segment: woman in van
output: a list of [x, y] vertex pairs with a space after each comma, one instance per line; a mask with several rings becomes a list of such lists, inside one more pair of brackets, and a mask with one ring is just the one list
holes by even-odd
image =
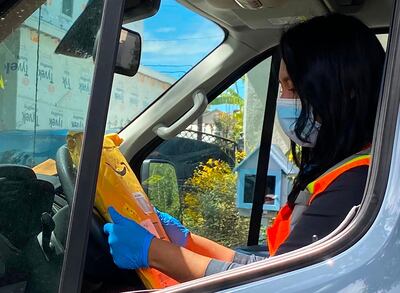
[[[268, 250], [271, 257], [300, 248], [328, 235], [342, 222], [352, 207], [360, 204], [365, 187], [370, 159], [370, 152], [385, 54], [381, 45], [372, 31], [357, 19], [349, 16], [334, 14], [317, 17], [297, 25], [284, 32], [280, 40], [281, 62], [279, 76], [281, 91], [277, 103], [277, 113], [281, 126], [292, 142], [292, 153], [299, 170], [287, 203], [279, 212], [274, 223], [267, 231]], [[179, 281], [186, 281], [264, 259], [258, 256], [241, 254], [212, 241], [190, 233], [179, 221], [164, 213], [158, 214], [172, 243], [158, 239], [138, 224], [121, 216], [111, 207], [109, 211], [114, 223], [105, 224], [104, 230], [107, 235], [114, 262], [121, 268], [133, 269], [153, 267]]]

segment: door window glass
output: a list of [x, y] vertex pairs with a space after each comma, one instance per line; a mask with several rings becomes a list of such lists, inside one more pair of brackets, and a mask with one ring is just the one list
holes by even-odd
[[[180, 219], [192, 232], [211, 239], [229, 247], [235, 248], [246, 244], [253, 197], [259, 150], [271, 62], [270, 57], [245, 74], [209, 104], [204, 114], [173, 139], [167, 141], [162, 144], [148, 156], [146, 167], [150, 159], [160, 167], [159, 159], [173, 163], [176, 171], [176, 179], [168, 175], [163, 176], [155, 167], [151, 168], [143, 182], [153, 203], [159, 203], [163, 193], [175, 198], [168, 201], [172, 203], [180, 202], [180, 207], [162, 205], [157, 207]], [[288, 157], [289, 141], [275, 122], [265, 197], [263, 224], [264, 230], [270, 219], [274, 217], [282, 202], [286, 201], [285, 197], [290, 186], [291, 164]], [[175, 191], [173, 183], [165, 183], [171, 180], [177, 180], [179, 192], [169, 192], [164, 189], [169, 184]], [[260, 239], [260, 244], [265, 244], [265, 230]]]
[[[67, 144], [67, 136], [73, 144], [76, 130], [82, 131], [85, 124], [94, 65], [92, 59], [74, 57], [64, 50], [73, 44], [81, 47], [84, 40], [88, 50], [93, 45], [94, 37], [89, 31], [79, 31], [69, 39], [64, 39], [68, 31], [87, 6], [87, 0], [53, 1], [29, 1], [20, 2], [1, 18], [1, 22], [7, 23], [7, 36], [3, 32], [0, 42], [0, 230], [0, 292], [57, 292], [59, 283], [68, 228], [69, 216], [75, 173], [71, 173], [72, 187], [67, 188], [57, 175], [56, 153], [62, 146]], [[102, 1], [91, 1], [92, 22], [100, 24], [102, 9]], [[65, 46], [63, 50], [58, 50], [63, 38]], [[68, 168], [67, 161], [58, 161], [61, 165]]]

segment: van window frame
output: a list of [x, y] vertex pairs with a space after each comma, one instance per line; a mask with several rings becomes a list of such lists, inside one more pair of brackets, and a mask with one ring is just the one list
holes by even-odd
[[250, 220], [247, 245], [250, 246], [258, 245], [265, 198], [264, 192], [266, 189], [268, 174], [265, 170], [269, 170], [270, 155], [273, 133], [275, 114], [276, 105], [279, 89], [279, 80], [280, 54], [279, 50], [276, 46], [273, 51], [271, 63], [267, 94], [262, 127], [261, 134], [259, 153], [256, 172], [251, 213]]
[[[207, 94], [208, 104], [209, 104], [237, 80], [242, 76], [270, 57], [272, 58], [271, 62], [269, 82], [267, 93], [267, 104], [265, 108], [264, 114], [260, 147], [260, 154], [258, 159], [254, 194], [260, 194], [260, 196], [254, 196], [252, 205], [247, 244], [249, 246], [258, 244], [263, 210], [264, 196], [262, 192], [257, 193], [257, 190], [265, 190], [267, 179], [267, 173], [262, 171], [268, 169], [271, 143], [272, 139], [276, 100], [278, 94], [279, 78], [278, 74], [280, 62], [279, 47], [275, 45], [260, 54], [252, 58], [229, 75]], [[140, 179], [141, 166], [146, 157], [165, 141], [161, 138], [157, 136], [135, 154], [130, 161], [130, 166]]]

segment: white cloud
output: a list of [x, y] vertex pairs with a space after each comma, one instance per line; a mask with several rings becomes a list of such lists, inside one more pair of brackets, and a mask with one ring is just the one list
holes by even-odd
[[207, 54], [217, 46], [221, 42], [223, 35], [219, 28], [207, 26], [205, 27], [198, 27], [193, 33], [187, 34], [175, 34], [175, 36], [167, 38], [167, 41], [163, 40], [158, 40], [153, 34], [146, 32], [143, 42], [143, 53], [147, 53], [158, 54], [159, 58], [165, 57], [164, 64], [169, 64], [168, 58], [175, 57], [181, 60], [187, 56], [201, 55], [203, 56]]
[[163, 27], [161, 28], [160, 28], [156, 30], [155, 31], [155, 32], [160, 33], [168, 33], [175, 32], [176, 30], [176, 28], [174, 27]]

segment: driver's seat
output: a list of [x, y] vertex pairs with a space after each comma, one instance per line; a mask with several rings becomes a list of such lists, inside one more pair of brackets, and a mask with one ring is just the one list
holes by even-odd
[[42, 214], [45, 213], [51, 214], [54, 197], [54, 189], [53, 185], [43, 180], [37, 179], [36, 174], [28, 167], [17, 165], [0, 165], [0, 248], [1, 246], [0, 255], [2, 270], [0, 277], [0, 289], [11, 290], [23, 288], [27, 291], [36, 291], [35, 287], [40, 288], [39, 284], [34, 285], [36, 278], [35, 273], [37, 270], [38, 259], [44, 259], [39, 243], [36, 237], [42, 230]]

